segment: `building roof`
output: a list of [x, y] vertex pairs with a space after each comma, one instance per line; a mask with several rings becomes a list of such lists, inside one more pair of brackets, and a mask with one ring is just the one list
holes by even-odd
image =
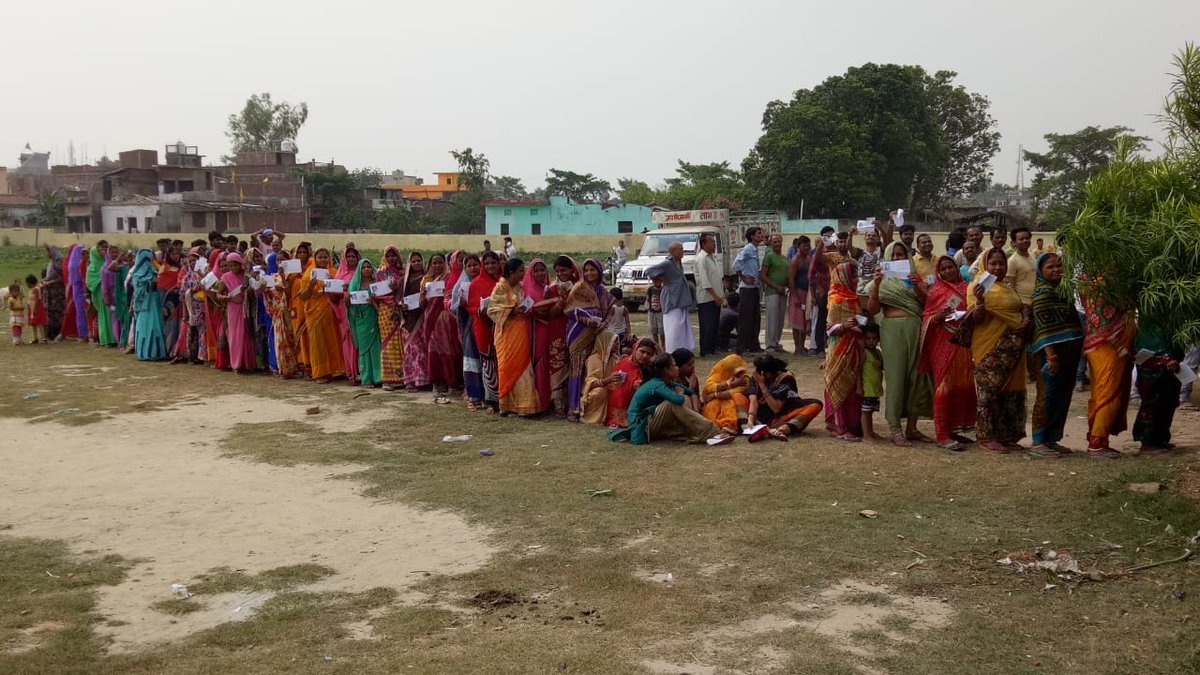
[[550, 202], [539, 200], [524, 201], [512, 200], [495, 200], [482, 202], [484, 206], [501, 206], [505, 207], [518, 206], [548, 206]]
[[0, 207], [32, 208], [37, 206], [37, 200], [23, 195], [6, 195], [0, 194]]

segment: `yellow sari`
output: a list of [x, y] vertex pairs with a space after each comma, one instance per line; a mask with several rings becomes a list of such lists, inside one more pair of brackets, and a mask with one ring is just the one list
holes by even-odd
[[[734, 353], [725, 357], [712, 367], [702, 391], [703, 415], [722, 429], [739, 429], [739, 418], [744, 419], [749, 406], [749, 401], [745, 394], [747, 387], [743, 385], [718, 392], [718, 388], [741, 371], [742, 376], [746, 374], [747, 365], [743, 359]], [[715, 397], [725, 392], [730, 394], [729, 398]]]
[[592, 352], [586, 360], [584, 381], [581, 400], [582, 412], [581, 420], [586, 423], [602, 425], [606, 422], [607, 412], [608, 388], [600, 384], [602, 379], [611, 375], [620, 358], [618, 351], [619, 342], [615, 333], [605, 330], [596, 336]]
[[498, 376], [498, 390], [500, 409], [504, 412], [522, 415], [532, 415], [542, 411], [537, 394], [533, 367], [528, 315], [516, 312], [525, 297], [521, 286], [511, 287], [505, 278], [501, 278], [491, 294], [487, 312], [494, 324], [494, 342], [496, 353]]
[[[337, 322], [329, 299], [324, 292], [324, 281], [318, 279], [308, 299], [304, 299], [297, 295], [304, 317], [305, 337], [301, 344], [306, 344], [312, 380], [333, 378], [345, 375], [345, 368], [341, 346], [342, 344]], [[307, 288], [312, 280], [313, 269], [326, 269], [332, 277], [332, 271], [327, 268], [317, 268], [314, 263], [305, 271], [299, 284], [294, 285], [302, 291]]]
[[[971, 350], [974, 363], [977, 395], [977, 430], [979, 440], [1013, 444], [1024, 436], [1025, 421], [1026, 369], [1026, 340], [1018, 329], [1023, 322], [1021, 298], [1013, 288], [998, 280], [985, 295], [985, 311], [972, 316], [973, 333]], [[968, 308], [977, 305], [974, 289], [978, 283], [972, 282], [967, 291]]]

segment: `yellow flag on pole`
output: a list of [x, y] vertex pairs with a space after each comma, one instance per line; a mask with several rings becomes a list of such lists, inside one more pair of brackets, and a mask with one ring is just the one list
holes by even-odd
[[269, 175], [268, 177], [264, 177], [262, 180], [262, 183], [268, 183], [269, 181]]
[[239, 202], [244, 202], [244, 190], [241, 188], [239, 188]]
[[236, 169], [231, 169], [231, 182], [235, 184], [237, 183]]

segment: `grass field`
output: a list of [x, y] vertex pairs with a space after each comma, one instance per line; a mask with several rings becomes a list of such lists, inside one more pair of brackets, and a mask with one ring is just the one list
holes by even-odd
[[[134, 653], [109, 654], [97, 630], [110, 620], [98, 613], [97, 594], [124, 579], [134, 561], [119, 551], [82, 550], [68, 541], [22, 536], [23, 523], [4, 521], [21, 490], [0, 491], [0, 673], [540, 672], [607, 673], [1180, 673], [1200, 671], [1200, 631], [1196, 620], [1200, 569], [1193, 559], [1128, 573], [1130, 567], [1179, 557], [1200, 533], [1195, 411], [1176, 419], [1186, 451], [1174, 456], [1100, 463], [1076, 456], [1053, 462], [969, 452], [838, 443], [815, 431], [789, 442], [739, 443], [716, 448], [663, 444], [635, 447], [607, 442], [601, 430], [552, 420], [507, 420], [467, 414], [461, 405], [433, 406], [418, 397], [350, 433], [327, 432], [319, 423], [241, 422], [219, 441], [224, 452], [248, 464], [357, 466], [351, 476], [370, 499], [452, 511], [489, 530], [497, 553], [482, 567], [459, 575], [428, 575], [415, 588], [434, 602], [411, 603], [390, 587], [351, 593], [307, 590], [333, 569], [300, 564], [257, 574], [238, 572], [245, 560], [233, 555], [223, 568], [199, 570], [191, 602], [202, 607], [208, 594], [237, 588], [276, 592], [253, 618]], [[349, 419], [381, 410], [382, 393], [354, 399], [350, 388], [240, 377], [204, 369], [140, 363], [125, 355], [78, 345], [13, 348], [4, 337], [0, 352], [5, 368], [0, 415], [88, 453], [88, 429], [108, 419], [135, 428], [141, 415], [176, 410], [180, 427], [205, 417], [207, 408], [174, 406], [182, 392], [215, 396], [240, 391], [301, 409], [316, 395], [327, 413]], [[1038, 548], [1075, 558], [1089, 576], [1017, 568], [996, 561]], [[822, 377], [813, 358], [792, 359], [804, 394], [818, 394]], [[1158, 494], [1131, 493], [1129, 483], [1162, 482]], [[473, 433], [470, 443], [440, 443], [443, 434]], [[185, 619], [190, 607], [166, 601], [161, 608]], [[365, 624], [374, 639], [356, 639]], [[179, 429], [163, 429], [166, 443]], [[286, 512], [288, 504], [261, 505]]]

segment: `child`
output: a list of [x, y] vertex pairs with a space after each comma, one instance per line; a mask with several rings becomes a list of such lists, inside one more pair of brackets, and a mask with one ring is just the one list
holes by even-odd
[[861, 413], [861, 422], [864, 440], [881, 441], [886, 440], [873, 430], [873, 413], [880, 411], [880, 399], [883, 394], [883, 360], [879, 349], [880, 329], [876, 323], [868, 323], [863, 329], [863, 338], [864, 354], [860, 384], [862, 398]]
[[651, 287], [647, 289], [647, 307], [648, 329], [650, 336], [656, 343], [660, 351], [665, 350], [665, 335], [662, 311], [661, 296], [664, 283], [664, 278], [660, 276], [653, 279]]
[[27, 322], [32, 332], [31, 344], [46, 344], [45, 328], [48, 322], [48, 318], [45, 308], [42, 289], [36, 276], [31, 274], [27, 276], [25, 280], [29, 290], [29, 300], [27, 310]]
[[24, 298], [22, 294], [20, 282], [16, 281], [8, 287], [9, 294], [8, 303], [8, 307], [10, 315], [10, 327], [14, 346], [24, 344], [22, 340], [22, 331], [25, 321], [25, 305]]
[[741, 298], [735, 293], [727, 294], [725, 304], [720, 311], [717, 349], [719, 353], [729, 352], [730, 344], [735, 338], [738, 318], [738, 310]]
[[623, 302], [623, 293], [619, 287], [614, 287], [609, 291], [615, 301], [608, 312], [607, 321], [610, 330], [618, 335], [618, 340], [623, 354], [632, 353], [633, 342], [634, 338], [628, 311]]

